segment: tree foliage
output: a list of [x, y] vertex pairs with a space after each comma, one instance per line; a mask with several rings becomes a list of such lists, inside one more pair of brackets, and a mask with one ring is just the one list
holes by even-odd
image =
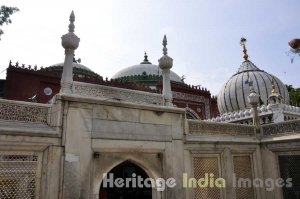
[[[16, 7], [9, 7], [2, 5], [0, 9], [0, 26], [4, 26], [2, 25], [12, 23], [11, 19], [10, 18], [11, 15], [16, 12], [20, 10]], [[4, 33], [2, 29], [0, 27], [0, 38], [1, 40], [1, 35]]]
[[291, 85], [286, 85], [287, 88], [289, 93], [290, 99], [290, 105], [299, 106], [300, 106], [300, 88], [295, 88]]

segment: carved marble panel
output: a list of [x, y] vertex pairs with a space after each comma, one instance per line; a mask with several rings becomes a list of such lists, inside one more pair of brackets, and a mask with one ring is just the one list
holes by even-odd
[[286, 122], [270, 124], [262, 126], [263, 136], [281, 136], [291, 134], [299, 134], [300, 132], [300, 120], [295, 120], [293, 121], [286, 121]]
[[162, 95], [154, 93], [151, 93], [126, 89], [112, 87], [108, 86], [89, 84], [88, 83], [74, 82], [74, 92], [72, 93], [77, 94], [82, 96], [93, 97], [97, 97], [104, 98], [108, 100], [112, 100], [125, 101], [140, 104], [148, 104], [163, 105], [163, 99]]
[[8, 100], [0, 100], [0, 120], [22, 121], [39, 122], [47, 123], [47, 120], [49, 106], [47, 106], [35, 103], [30, 103], [20, 102]]
[[254, 130], [253, 126], [237, 124], [220, 123], [216, 123], [204, 121], [200, 121], [188, 120], [189, 133], [191, 134], [208, 135], [216, 135], [221, 136], [225, 135], [238, 136], [254, 136]]

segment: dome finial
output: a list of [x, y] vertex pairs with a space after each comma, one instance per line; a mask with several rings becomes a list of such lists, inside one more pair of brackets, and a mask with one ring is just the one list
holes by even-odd
[[242, 37], [240, 41], [240, 45], [243, 47], [243, 51], [244, 55], [243, 57], [245, 61], [248, 61], [248, 56], [246, 47], [245, 43], [246, 45], [247, 39], [243, 37]]
[[147, 54], [148, 53], [144, 52], [144, 62], [148, 62], [149, 61], [148, 58]]
[[73, 34], [75, 26], [74, 24], [75, 18], [74, 12], [72, 9], [72, 11], [69, 18], [70, 23], [69, 26], [69, 32], [72, 32]]
[[144, 58], [143, 62], [140, 63], [143, 64], [151, 64], [151, 62], [149, 62], [148, 57], [146, 52], [144, 52]]
[[163, 54], [166, 55], [168, 54], [167, 50], [168, 50], [166, 46], [167, 46], [167, 39], [166, 35], [164, 35], [163, 42], [164, 43], [162, 43], [164, 47], [163, 48]]

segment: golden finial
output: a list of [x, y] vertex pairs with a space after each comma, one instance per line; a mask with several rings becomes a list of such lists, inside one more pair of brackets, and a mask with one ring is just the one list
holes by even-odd
[[273, 77], [271, 81], [272, 87], [272, 91], [271, 92], [272, 94], [276, 93], [276, 89]]
[[243, 51], [244, 55], [243, 57], [245, 61], [248, 61], [248, 56], [246, 47], [245, 42], [246, 44], [247, 40], [246, 38], [242, 37], [240, 41], [240, 45], [243, 47]]

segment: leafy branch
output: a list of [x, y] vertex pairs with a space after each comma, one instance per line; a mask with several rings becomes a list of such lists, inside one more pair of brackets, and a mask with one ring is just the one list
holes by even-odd
[[[9, 7], [2, 5], [0, 9], [0, 26], [3, 26], [4, 24], [8, 25], [8, 24], [12, 23], [12, 19], [11, 21], [10, 16], [14, 13], [19, 11], [20, 10], [16, 7]], [[1, 39], [1, 35], [5, 33], [3, 31], [0, 27], [0, 41]]]

